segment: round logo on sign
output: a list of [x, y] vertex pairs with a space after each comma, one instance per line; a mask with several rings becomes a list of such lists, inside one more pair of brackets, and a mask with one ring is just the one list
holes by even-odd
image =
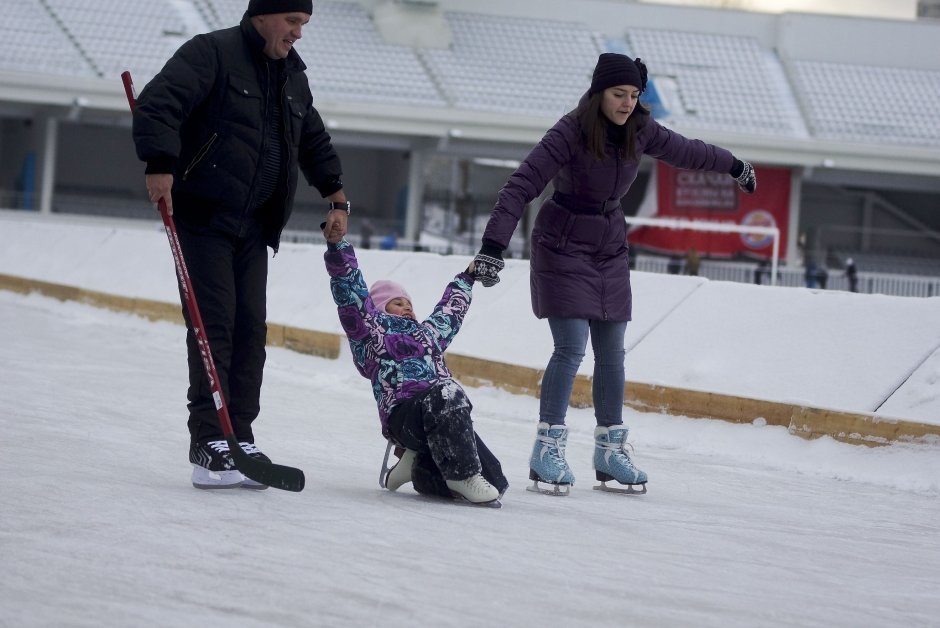
[[[760, 209], [749, 211], [742, 219], [740, 223], [744, 226], [767, 227], [777, 227], [776, 222], [773, 215], [770, 212]], [[773, 236], [755, 233], [742, 233], [741, 236], [742, 243], [747, 247], [753, 249], [761, 249], [771, 245], [773, 241]]]

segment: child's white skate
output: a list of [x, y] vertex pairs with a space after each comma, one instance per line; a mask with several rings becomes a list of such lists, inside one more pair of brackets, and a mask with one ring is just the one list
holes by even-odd
[[498, 508], [501, 507], [499, 491], [479, 473], [463, 480], [446, 480], [446, 484], [456, 498], [465, 500], [473, 505], [486, 506]]
[[[595, 442], [594, 463], [596, 478], [601, 484], [592, 487], [596, 490], [629, 494], [646, 494], [647, 474], [635, 467], [626, 450], [628, 428], [621, 426], [613, 426], [609, 427], [598, 426], [594, 433]], [[614, 480], [627, 488], [622, 488], [615, 486], [607, 486], [606, 481]]]
[[[387, 446], [386, 452], [380, 473], [379, 483], [381, 488], [385, 488], [391, 491], [395, 491], [402, 486], [412, 481], [412, 471], [416, 455], [415, 451], [399, 447], [395, 447], [390, 441]], [[392, 467], [388, 467], [389, 455], [393, 447], [398, 460]]]

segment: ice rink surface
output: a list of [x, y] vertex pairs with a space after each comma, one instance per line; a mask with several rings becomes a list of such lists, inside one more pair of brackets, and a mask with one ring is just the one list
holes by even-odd
[[256, 433], [259, 444], [274, 460], [305, 469], [308, 487], [302, 492], [198, 491], [189, 485], [185, 420], [184, 328], [43, 297], [0, 292], [0, 429], [0, 484], [1, 626], [414, 626], [417, 622], [432, 626], [929, 626], [940, 613], [940, 445], [857, 447], [823, 439], [807, 442], [780, 428], [627, 412], [637, 464], [651, 476], [647, 496], [622, 496], [591, 491], [592, 410], [571, 409], [568, 457], [578, 480], [568, 498], [527, 493], [527, 461], [535, 430], [537, 400], [487, 388], [469, 388], [477, 430], [502, 462], [511, 486], [498, 511], [421, 498], [407, 487], [394, 495], [378, 488], [377, 475], [384, 448], [369, 387], [355, 371], [347, 353], [332, 361], [271, 348]]

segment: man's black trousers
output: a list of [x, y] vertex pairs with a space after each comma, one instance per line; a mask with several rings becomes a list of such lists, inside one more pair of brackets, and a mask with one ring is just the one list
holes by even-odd
[[[260, 411], [260, 392], [266, 353], [266, 286], [268, 267], [268, 254], [259, 228], [250, 230], [245, 237], [234, 237], [206, 227], [188, 225], [178, 221], [177, 228], [179, 239], [223, 393], [226, 400], [236, 437], [240, 441], [254, 442], [251, 424]], [[222, 431], [190, 317], [184, 301], [183, 312], [186, 321], [189, 376], [188, 402], [189, 416], [188, 424], [192, 442], [203, 442], [222, 438]]]

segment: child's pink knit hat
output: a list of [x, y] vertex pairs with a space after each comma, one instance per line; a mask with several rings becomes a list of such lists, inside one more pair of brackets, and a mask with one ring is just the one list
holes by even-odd
[[386, 311], [386, 305], [392, 300], [400, 297], [408, 300], [413, 306], [413, 302], [410, 296], [404, 288], [399, 284], [389, 280], [380, 280], [375, 282], [369, 290], [369, 294], [377, 310], [383, 313]]

